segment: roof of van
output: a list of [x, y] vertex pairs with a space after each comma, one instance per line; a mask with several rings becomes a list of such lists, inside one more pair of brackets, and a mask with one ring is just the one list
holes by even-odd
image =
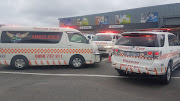
[[121, 35], [118, 33], [98, 33], [95, 35]]
[[50, 32], [54, 32], [67, 31], [71, 31], [80, 32], [78, 30], [70, 28], [55, 27], [18, 27], [6, 26], [2, 26], [1, 28], [0, 26], [0, 30], [5, 31], [35, 31]]
[[133, 32], [126, 32], [122, 33], [122, 35], [125, 34], [136, 33], [143, 34], [147, 33], [145, 34], [171, 34], [173, 33], [165, 32], [160, 32], [148, 31], [137, 31]]

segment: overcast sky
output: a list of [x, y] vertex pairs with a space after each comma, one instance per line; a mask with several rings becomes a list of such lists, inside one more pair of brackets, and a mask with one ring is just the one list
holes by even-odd
[[166, 4], [175, 3], [180, 3], [180, 0], [0, 0], [0, 24], [18, 25], [27, 26], [48, 26], [57, 27], [59, 22], [58, 23], [58, 18], [68, 17], [84, 15], [100, 13], [112, 11], [123, 10], [134, 8], [150, 6]]

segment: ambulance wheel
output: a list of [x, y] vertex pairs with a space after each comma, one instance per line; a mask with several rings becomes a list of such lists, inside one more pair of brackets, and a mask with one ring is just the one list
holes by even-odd
[[72, 56], [70, 60], [70, 64], [73, 68], [78, 69], [84, 66], [85, 61], [83, 57], [79, 55], [76, 55]]
[[13, 59], [11, 61], [11, 67], [15, 68], [13, 69], [21, 70], [28, 66], [28, 59], [27, 61], [26, 57], [22, 56], [17, 56], [13, 57]]
[[117, 70], [117, 72], [118, 72], [120, 76], [125, 76], [126, 74], [126, 72], [122, 70]]
[[166, 71], [165, 75], [163, 75], [160, 77], [162, 85], [163, 84], [169, 84], [169, 83], [171, 79], [172, 70], [172, 66], [171, 63], [169, 63]]

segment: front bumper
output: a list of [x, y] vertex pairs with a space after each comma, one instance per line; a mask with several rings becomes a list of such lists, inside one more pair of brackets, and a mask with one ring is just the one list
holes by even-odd
[[102, 58], [102, 57], [101, 53], [93, 53], [94, 57], [94, 58], [95, 61], [93, 62], [97, 63], [101, 62]]
[[112, 50], [113, 49], [107, 48], [103, 49], [98, 49], [101, 54], [109, 54]]

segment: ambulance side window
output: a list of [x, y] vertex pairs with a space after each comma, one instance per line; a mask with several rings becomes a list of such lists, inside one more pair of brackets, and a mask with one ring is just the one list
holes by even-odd
[[168, 35], [168, 38], [169, 46], [179, 46], [179, 40], [173, 35]]
[[56, 44], [60, 42], [61, 38], [63, 33], [61, 32], [36, 32], [32, 31], [34, 32], [28, 31], [3, 31], [1, 35], [1, 42], [4, 43], [11, 43], [15, 44], [24, 43], [31, 43], [36, 44], [36, 43], [40, 44], [38, 43], [43, 44]]
[[87, 38], [80, 34], [76, 33], [68, 33], [68, 37], [70, 42], [83, 43], [87, 43]]

